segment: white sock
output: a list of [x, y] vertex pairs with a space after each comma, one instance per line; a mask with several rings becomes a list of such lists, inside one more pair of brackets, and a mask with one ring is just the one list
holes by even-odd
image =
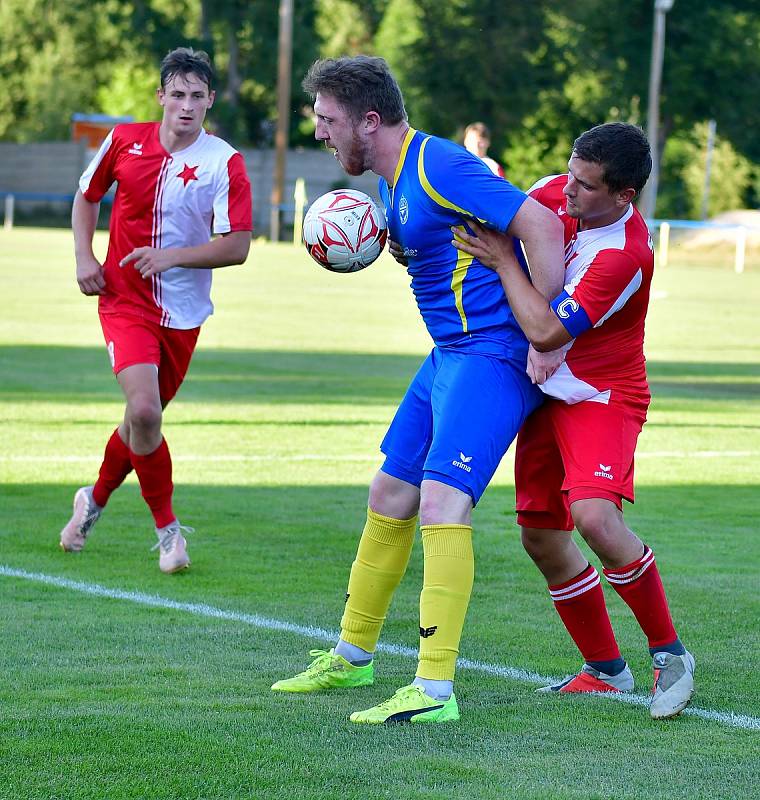
[[341, 656], [350, 663], [356, 666], [364, 666], [373, 660], [373, 654], [357, 646], [340, 639], [338, 643], [334, 649], [334, 653]]
[[445, 680], [434, 680], [415, 677], [413, 685], [421, 687], [426, 694], [436, 700], [448, 700], [453, 692], [453, 681]]

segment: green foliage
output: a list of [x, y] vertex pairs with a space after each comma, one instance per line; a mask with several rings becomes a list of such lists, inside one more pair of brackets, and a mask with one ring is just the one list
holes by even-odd
[[338, 57], [344, 55], [353, 55], [361, 53], [371, 53], [372, 47], [371, 23], [368, 17], [364, 6], [358, 5], [351, 0], [317, 0], [316, 7], [315, 30], [321, 42], [320, 57]]
[[[686, 133], [670, 137], [663, 155], [662, 187], [658, 195], [657, 216], [664, 218], [686, 218], [699, 219], [702, 215], [707, 157], [707, 123], [699, 123]], [[706, 217], [713, 217], [722, 212], [747, 207], [754, 192], [757, 173], [749, 159], [737, 152], [729, 141], [717, 135], [715, 140], [711, 166], [709, 204]]]
[[98, 87], [96, 98], [97, 106], [101, 112], [114, 116], [130, 115], [137, 121], [147, 121], [159, 119], [162, 112], [156, 97], [156, 90], [160, 82], [158, 76], [156, 67], [152, 65], [131, 65], [126, 62], [118, 62], [113, 68], [109, 83]]

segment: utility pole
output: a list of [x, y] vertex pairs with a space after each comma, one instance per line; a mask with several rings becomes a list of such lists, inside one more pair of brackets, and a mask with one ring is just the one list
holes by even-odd
[[660, 161], [659, 146], [659, 121], [660, 89], [664, 54], [665, 34], [665, 16], [672, 8], [675, 0], [655, 0], [654, 7], [655, 14], [654, 19], [651, 55], [647, 120], [647, 136], [650, 145], [652, 161], [652, 170], [647, 184], [642, 192], [640, 210], [645, 219], [654, 217], [655, 212], [659, 178], [659, 165]]
[[701, 219], [706, 221], [709, 211], [709, 202], [711, 178], [711, 170], [717, 124], [715, 119], [710, 119], [708, 125], [705, 170], [705, 175], [701, 213]]
[[270, 239], [277, 242], [280, 237], [281, 209], [284, 193], [286, 159], [290, 118], [292, 44], [293, 0], [280, 0], [279, 15], [278, 72], [277, 93], [278, 97], [277, 110], [278, 115], [275, 139], [275, 163], [270, 201]]

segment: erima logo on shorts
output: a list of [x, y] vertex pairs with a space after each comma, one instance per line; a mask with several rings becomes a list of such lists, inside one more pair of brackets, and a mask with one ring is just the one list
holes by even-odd
[[607, 466], [600, 463], [599, 465], [600, 469], [599, 471], [595, 471], [594, 474], [595, 477], [602, 477], [610, 480], [614, 480], [613, 476], [610, 471], [611, 469], [611, 465]]
[[115, 367], [115, 361], [114, 342], [110, 340], [107, 345], [107, 349], [112, 369]]
[[465, 456], [460, 450], [460, 460], [453, 460], [452, 465], [456, 467], [464, 470], [471, 473], [472, 469], [470, 465], [469, 467], [469, 462], [471, 462], [473, 457], [471, 456]]

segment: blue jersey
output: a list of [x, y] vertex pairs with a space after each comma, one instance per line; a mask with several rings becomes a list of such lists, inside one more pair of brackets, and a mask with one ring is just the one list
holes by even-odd
[[412, 287], [419, 309], [430, 335], [438, 346], [499, 357], [522, 359], [526, 357], [528, 344], [509, 307], [499, 276], [476, 259], [456, 249], [451, 243], [453, 236], [451, 227], [466, 225], [467, 220], [478, 219], [489, 227], [505, 231], [527, 196], [504, 179], [494, 175], [482, 161], [457, 144], [410, 128], [405, 137], [391, 187], [382, 177], [378, 188], [385, 206], [390, 238], [404, 247]]

